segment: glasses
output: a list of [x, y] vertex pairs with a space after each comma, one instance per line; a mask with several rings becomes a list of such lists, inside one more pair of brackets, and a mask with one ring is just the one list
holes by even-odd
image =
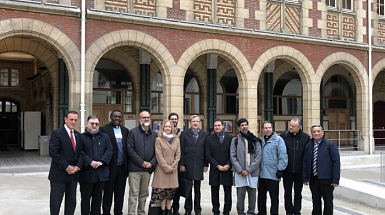
[[91, 122], [90, 125], [95, 126], [99, 126], [99, 123], [97, 123]]
[[139, 118], [146, 119], [150, 119], [150, 117], [141, 117]]

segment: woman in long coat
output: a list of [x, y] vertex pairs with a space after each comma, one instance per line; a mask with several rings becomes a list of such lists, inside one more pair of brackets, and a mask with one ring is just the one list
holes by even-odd
[[166, 214], [166, 204], [167, 206], [167, 214], [171, 214], [171, 202], [174, 197], [176, 190], [178, 186], [178, 163], [180, 159], [180, 145], [179, 138], [175, 134], [173, 123], [170, 121], [165, 121], [156, 139], [155, 148], [155, 152], [158, 163], [155, 169], [154, 177], [152, 183], [153, 191], [152, 189], [151, 203], [157, 204], [161, 203], [161, 215]]

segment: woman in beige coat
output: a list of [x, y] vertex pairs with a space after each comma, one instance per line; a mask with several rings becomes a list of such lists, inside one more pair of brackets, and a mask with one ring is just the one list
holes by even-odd
[[179, 138], [175, 135], [173, 123], [170, 121], [165, 121], [156, 139], [155, 148], [155, 152], [158, 164], [156, 166], [152, 184], [153, 189], [152, 190], [151, 203], [156, 204], [161, 204], [161, 213], [162, 215], [166, 214], [166, 204], [167, 206], [167, 214], [171, 214], [171, 202], [174, 197], [176, 190], [178, 186], [178, 163], [180, 159], [180, 145]]

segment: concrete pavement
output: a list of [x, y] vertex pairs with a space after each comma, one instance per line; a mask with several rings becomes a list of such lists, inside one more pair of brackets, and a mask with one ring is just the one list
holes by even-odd
[[[34, 215], [49, 214], [49, 182], [47, 178], [48, 174], [50, 157], [46, 156], [39, 156], [37, 152], [22, 153], [23, 157], [6, 156], [3, 152], [0, 156], [0, 215], [25, 215], [23, 214]], [[380, 168], [375, 157], [362, 157], [363, 155], [354, 155], [344, 156], [343, 153], [341, 157], [342, 167], [340, 186], [335, 189], [334, 212], [335, 215], [345, 215], [349, 214], [360, 215], [364, 214], [371, 215], [381, 215], [385, 214], [385, 189], [384, 184], [380, 183]], [[208, 173], [205, 173], [205, 179], [202, 184], [202, 214], [207, 215], [211, 215], [211, 199], [210, 188], [208, 184]], [[302, 214], [306, 215], [310, 215], [312, 207], [311, 194], [308, 185], [303, 188]], [[285, 214], [283, 196], [283, 188], [281, 183], [280, 188], [280, 214]], [[236, 195], [235, 188], [233, 188], [233, 200], [232, 215], [236, 215]], [[78, 190], [76, 215], [80, 214], [80, 193]], [[128, 188], [127, 186], [123, 213], [127, 213], [127, 206]], [[184, 199], [182, 197], [180, 213], [184, 214], [183, 205]], [[354, 164], [354, 160], [359, 161], [359, 164]], [[268, 209], [270, 204], [268, 201]]]

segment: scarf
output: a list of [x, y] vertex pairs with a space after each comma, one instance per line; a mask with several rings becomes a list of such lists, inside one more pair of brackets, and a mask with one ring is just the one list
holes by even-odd
[[171, 144], [173, 141], [173, 135], [171, 134], [166, 134], [164, 131], [163, 133], [163, 137]]
[[260, 139], [254, 135], [254, 134], [249, 131], [248, 130], [246, 134], [242, 132], [240, 132], [243, 137], [244, 138], [248, 140], [248, 153], [250, 154], [254, 153], [254, 144], [260, 141]]
[[223, 138], [225, 134], [225, 130], [223, 127], [222, 131], [221, 131], [217, 133], [216, 134], [221, 144], [223, 143], [223, 139], [225, 138]]

